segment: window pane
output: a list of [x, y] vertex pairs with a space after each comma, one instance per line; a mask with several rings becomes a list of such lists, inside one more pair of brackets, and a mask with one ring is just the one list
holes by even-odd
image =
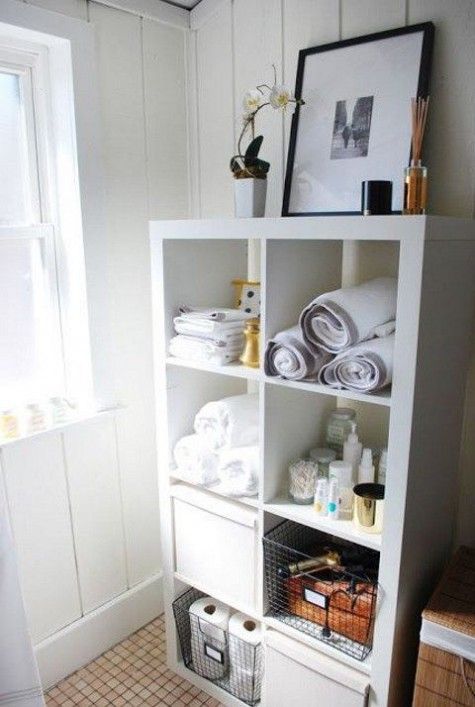
[[4, 407], [36, 400], [56, 394], [62, 390], [62, 372], [58, 364], [54, 324], [51, 318], [51, 307], [48, 300], [47, 276], [43, 266], [42, 249], [42, 241], [37, 239], [24, 239], [0, 242], [0, 406]]
[[29, 210], [27, 186], [27, 149], [26, 134], [21, 99], [20, 80], [17, 75], [8, 73], [0, 72], [0, 224], [25, 223], [29, 221]]

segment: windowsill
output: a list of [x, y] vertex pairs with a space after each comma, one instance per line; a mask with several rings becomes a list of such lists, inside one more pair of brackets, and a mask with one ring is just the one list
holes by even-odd
[[0, 449], [13, 445], [22, 443], [31, 439], [51, 434], [59, 433], [70, 428], [95, 420], [109, 417], [113, 417], [125, 410], [125, 406], [117, 406], [97, 411], [81, 416], [76, 417], [62, 424], [55, 425], [33, 433], [23, 434], [11, 439], [0, 440]]

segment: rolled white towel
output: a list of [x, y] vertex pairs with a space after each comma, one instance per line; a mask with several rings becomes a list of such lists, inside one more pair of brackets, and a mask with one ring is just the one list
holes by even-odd
[[259, 412], [259, 400], [257, 394], [244, 394], [206, 403], [197, 414], [194, 423], [195, 432], [203, 438], [210, 449], [229, 448], [258, 444]]
[[264, 361], [265, 373], [269, 376], [280, 376], [288, 380], [316, 379], [320, 369], [330, 358], [329, 354], [316, 347], [310, 347], [304, 340], [300, 326], [296, 325], [275, 335], [267, 344]]
[[307, 305], [301, 313], [300, 322], [304, 340], [311, 346], [318, 346], [331, 353], [338, 353], [358, 343], [372, 338], [379, 326], [395, 319], [397, 298], [397, 279], [388, 277], [374, 279], [357, 286], [336, 290], [319, 296]]
[[219, 455], [218, 476], [219, 482], [216, 487], [216, 491], [224, 495], [237, 497], [240, 496], [255, 496], [258, 492], [259, 468], [259, 448], [256, 444], [252, 446], [238, 447], [227, 450], [222, 450]]
[[176, 443], [173, 453], [174, 459], [177, 467], [176, 474], [179, 478], [190, 483], [199, 485], [208, 486], [213, 484], [218, 480], [218, 476], [217, 472], [219, 459], [218, 455], [208, 447], [202, 437], [196, 434], [184, 436]]
[[366, 393], [374, 392], [386, 386], [392, 381], [393, 367], [393, 358], [395, 335], [391, 334], [390, 336], [372, 339], [361, 343], [339, 354], [321, 369], [319, 375], [319, 382], [337, 389], [346, 389]]

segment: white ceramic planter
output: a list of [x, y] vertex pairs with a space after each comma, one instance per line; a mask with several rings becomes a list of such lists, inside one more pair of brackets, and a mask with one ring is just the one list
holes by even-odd
[[267, 187], [267, 179], [246, 178], [234, 179], [235, 199], [235, 216], [243, 218], [250, 217], [263, 217], [265, 213], [265, 207]]

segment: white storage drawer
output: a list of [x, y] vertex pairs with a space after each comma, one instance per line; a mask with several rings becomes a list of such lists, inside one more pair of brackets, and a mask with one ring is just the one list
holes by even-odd
[[218, 598], [225, 597], [227, 601], [241, 607], [255, 608], [257, 565], [257, 512], [200, 490], [181, 485], [172, 486], [174, 521], [175, 557], [175, 571], [187, 582]]
[[263, 694], [265, 707], [301, 707], [312, 704], [316, 707], [366, 707], [369, 688], [368, 678], [356, 671], [310, 648], [274, 631], [270, 630], [266, 632], [265, 647], [265, 665]]

